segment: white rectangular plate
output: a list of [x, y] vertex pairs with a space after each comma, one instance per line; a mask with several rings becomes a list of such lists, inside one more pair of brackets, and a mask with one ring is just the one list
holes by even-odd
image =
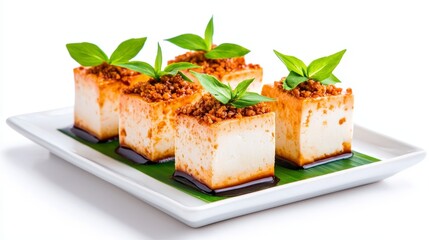
[[6, 122], [14, 129], [28, 138], [46, 148], [53, 153], [75, 165], [121, 188], [175, 218], [192, 227], [198, 227], [246, 214], [333, 192], [353, 187], [378, 181], [390, 176], [424, 159], [426, 153], [421, 149], [355, 125], [353, 141], [353, 149], [364, 154], [380, 159], [381, 161], [333, 173], [259, 191], [210, 203], [204, 202], [183, 192], [158, 181], [132, 168], [98, 152], [62, 133], [56, 129], [72, 126], [73, 120], [73, 108], [67, 108], [45, 112], [34, 113], [11, 117]]

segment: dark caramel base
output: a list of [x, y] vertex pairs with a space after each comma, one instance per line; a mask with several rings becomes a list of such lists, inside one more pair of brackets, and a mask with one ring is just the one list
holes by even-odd
[[115, 140], [119, 137], [115, 137], [107, 139], [101, 140], [97, 138], [97, 137], [91, 134], [86, 131], [75, 126], [74, 126], [70, 128], [70, 132], [71, 132], [78, 137], [86, 141], [93, 143], [101, 143], [108, 142], [114, 140]]
[[288, 159], [286, 159], [276, 155], [276, 159], [275, 160], [278, 165], [291, 169], [307, 169], [331, 162], [342, 160], [350, 158], [353, 156], [353, 153], [345, 153], [338, 155], [318, 160], [314, 162], [300, 166], [298, 165], [294, 162]]
[[163, 159], [159, 161], [152, 161], [144, 156], [140, 154], [129, 148], [120, 146], [114, 151], [123, 157], [136, 163], [141, 164], [154, 164], [161, 163], [174, 160], [174, 157], [171, 157]]
[[200, 182], [190, 175], [184, 172], [176, 170], [173, 175], [173, 179], [179, 182], [196, 189], [204, 193], [209, 194], [216, 196], [235, 196], [245, 194], [264, 189], [271, 187], [276, 186], [279, 180], [276, 176], [271, 176], [255, 180], [234, 186], [220, 189], [212, 189]]

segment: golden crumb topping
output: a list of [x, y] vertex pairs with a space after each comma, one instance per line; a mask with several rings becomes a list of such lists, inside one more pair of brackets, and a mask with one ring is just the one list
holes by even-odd
[[124, 68], [116, 66], [111, 65], [106, 63], [102, 63], [102, 64], [97, 66], [91, 67], [86, 69], [86, 73], [89, 74], [93, 74], [105, 80], [115, 80], [122, 81], [126, 83], [130, 83], [130, 77], [135, 76], [140, 74], [140, 73]]
[[[334, 96], [342, 94], [343, 89], [337, 87], [333, 85], [324, 85], [317, 81], [312, 80], [308, 80], [299, 84], [297, 87], [291, 90], [285, 90], [283, 87], [283, 83], [282, 81], [278, 81], [274, 82], [274, 85], [280, 89], [297, 98], [314, 98], [328, 96]], [[351, 88], [347, 88], [346, 90], [346, 94], [352, 94], [352, 90]]]
[[270, 112], [270, 110], [266, 103], [261, 102], [253, 106], [242, 108], [237, 108], [231, 105], [225, 105], [216, 100], [212, 95], [207, 93], [200, 100], [194, 104], [189, 104], [182, 107], [177, 110], [178, 115], [182, 114], [190, 116], [197, 118], [200, 123], [203, 122], [209, 124], [217, 123], [228, 119], [233, 119], [264, 114]]
[[192, 70], [194, 71], [199, 72], [215, 76], [216, 78], [220, 79], [226, 74], [233, 71], [247, 69], [258, 69], [261, 67], [256, 64], [246, 64], [244, 57], [231, 58], [225, 59], [208, 59], [204, 57], [205, 51], [192, 51], [178, 56], [173, 60], [168, 61], [168, 64], [179, 62], [189, 62], [201, 66], [201, 68], [196, 68]]
[[190, 82], [184, 81], [180, 75], [170, 76], [172, 75], [165, 75], [161, 77], [160, 76], [160, 80], [152, 79], [146, 82], [139, 82], [132, 86], [125, 89], [124, 92], [126, 94], [137, 94], [144, 98], [148, 102], [153, 102], [166, 101], [176, 99], [187, 95], [191, 95], [198, 91], [202, 88], [198, 85]]

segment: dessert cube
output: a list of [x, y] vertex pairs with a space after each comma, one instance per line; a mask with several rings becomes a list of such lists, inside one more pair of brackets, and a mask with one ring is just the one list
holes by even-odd
[[354, 98], [351, 93], [313, 98], [298, 98], [287, 93], [278, 87], [271, 84], [263, 86], [262, 95], [278, 99], [277, 101], [268, 103], [272, 111], [276, 112], [276, 155], [282, 158], [292, 161], [300, 166], [311, 163], [315, 161], [341, 154], [351, 152], [353, 125], [352, 119]]
[[189, 104], [199, 99], [201, 95], [199, 91], [196, 93], [168, 101], [148, 102], [138, 94], [126, 93], [121, 94], [120, 98], [119, 135], [120, 145], [131, 149], [151, 161], [156, 162], [174, 156], [175, 145], [174, 136], [176, 109], [186, 104]]
[[275, 130], [275, 115], [272, 111], [264, 114], [234, 119], [229, 119], [219, 122], [211, 124], [200, 122], [195, 117], [181, 114], [177, 118], [175, 169], [191, 176], [211, 189], [220, 189], [244, 183], [261, 178], [274, 176], [275, 146], [275, 140], [274, 136]]
[[[86, 131], [100, 140], [105, 140], [114, 137], [118, 135], [119, 100], [120, 91], [126, 86], [125, 81], [110, 79], [106, 79], [95, 74], [90, 74], [86, 71], [90, 68], [79, 67], [74, 69], [75, 87], [74, 123], [74, 126]], [[129, 77], [128, 81], [143, 81], [146, 77], [141, 74]]]

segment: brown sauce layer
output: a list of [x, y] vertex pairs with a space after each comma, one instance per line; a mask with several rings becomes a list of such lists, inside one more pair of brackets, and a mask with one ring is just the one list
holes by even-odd
[[110, 141], [117, 139], [117, 137], [114, 137], [109, 139], [101, 140], [97, 138], [97, 137], [86, 131], [82, 129], [75, 126], [74, 126], [70, 128], [70, 132], [74, 134], [76, 136], [82, 139], [91, 143], [102, 143]]

